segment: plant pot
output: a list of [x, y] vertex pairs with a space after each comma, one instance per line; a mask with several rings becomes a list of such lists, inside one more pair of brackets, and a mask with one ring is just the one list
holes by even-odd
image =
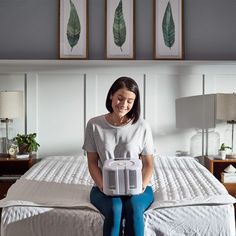
[[228, 152], [224, 151], [219, 151], [220, 158], [223, 160], [227, 159], [226, 158], [226, 153]]
[[19, 145], [19, 154], [28, 154], [29, 153], [28, 149], [28, 145], [26, 144], [23, 144]]

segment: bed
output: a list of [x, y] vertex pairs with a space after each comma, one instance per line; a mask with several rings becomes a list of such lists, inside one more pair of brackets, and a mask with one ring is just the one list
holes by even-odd
[[[88, 171], [85, 157], [58, 156], [56, 157], [47, 157], [35, 165], [13, 185], [9, 190], [6, 198], [0, 201], [0, 206], [2, 207], [1, 224], [1, 236], [33, 236], [41, 235], [52, 236], [73, 236], [77, 235], [82, 236], [87, 236], [102, 235], [103, 216], [89, 203], [89, 193], [93, 183]], [[155, 196], [155, 200], [148, 210], [144, 213], [145, 229], [145, 235], [150, 236], [155, 235], [178, 236], [184, 235], [215, 236], [219, 235], [224, 236], [235, 236], [234, 207], [235, 199], [229, 195], [227, 191], [224, 187], [210, 172], [191, 157], [175, 157], [155, 156], [154, 161], [155, 165], [153, 178], [151, 183]]]

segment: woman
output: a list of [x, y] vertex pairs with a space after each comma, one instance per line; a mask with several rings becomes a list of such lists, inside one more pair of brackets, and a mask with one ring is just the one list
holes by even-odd
[[[140, 118], [140, 96], [137, 83], [133, 79], [126, 77], [119, 77], [112, 85], [107, 95], [106, 102], [106, 107], [110, 113], [90, 119], [87, 125], [83, 148], [87, 153], [89, 171], [96, 185], [92, 188], [90, 196], [91, 202], [104, 216], [103, 236], [117, 236], [121, 233], [122, 223], [122, 219], [125, 218], [125, 225], [124, 234], [128, 236], [144, 236], [144, 227], [143, 214], [153, 201], [153, 193], [152, 189], [148, 184], [152, 175], [153, 169], [153, 142], [150, 128], [146, 122]], [[129, 196], [108, 196], [103, 193], [102, 167], [105, 160], [117, 158], [140, 158], [143, 164], [142, 171], [143, 182], [142, 183], [143, 191], [141, 194]]]

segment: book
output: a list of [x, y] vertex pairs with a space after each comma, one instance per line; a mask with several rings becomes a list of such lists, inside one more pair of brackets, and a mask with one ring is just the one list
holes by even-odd
[[222, 172], [222, 175], [227, 176], [236, 176], [236, 172]]
[[222, 172], [221, 175], [221, 182], [224, 183], [236, 183], [236, 173], [226, 173]]

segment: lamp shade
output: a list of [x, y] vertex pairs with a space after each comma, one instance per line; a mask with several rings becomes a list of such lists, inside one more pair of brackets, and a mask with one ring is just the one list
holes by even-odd
[[216, 119], [220, 120], [229, 121], [236, 121], [236, 94], [216, 94], [216, 101], [217, 99], [216, 106]]
[[215, 94], [210, 94], [206, 95], [198, 95], [196, 96], [184, 97], [176, 99], [176, 128], [184, 129], [189, 128], [194, 128], [205, 129], [214, 128], [216, 124], [215, 123]]
[[3, 119], [7, 119], [5, 118], [11, 119], [24, 116], [23, 115], [23, 92], [21, 91], [1, 91], [0, 94], [0, 118]]

